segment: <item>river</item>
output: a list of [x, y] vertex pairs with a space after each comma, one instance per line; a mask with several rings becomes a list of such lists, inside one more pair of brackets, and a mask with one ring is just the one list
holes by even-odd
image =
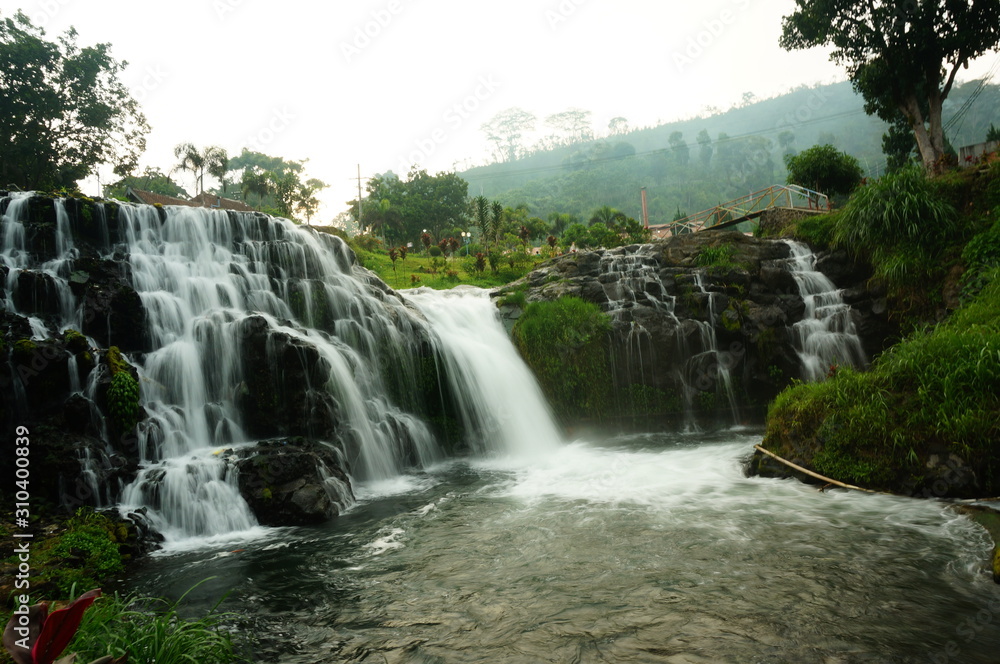
[[206, 543], [153, 556], [128, 582], [131, 589], [176, 597], [211, 576], [184, 601], [191, 612], [203, 611], [228, 592], [221, 609], [239, 613], [232, 626], [251, 638], [254, 661], [305, 664], [324, 662], [823, 662], [936, 662], [995, 663], [1000, 642], [1000, 591], [983, 569], [991, 545], [982, 530], [937, 502], [838, 491], [823, 492], [795, 481], [744, 477], [741, 463], [761, 437], [757, 431], [737, 430], [712, 434], [645, 434], [567, 443], [540, 459], [455, 460], [390, 480], [358, 485], [359, 503], [345, 515], [320, 527], [263, 530], [256, 540]]

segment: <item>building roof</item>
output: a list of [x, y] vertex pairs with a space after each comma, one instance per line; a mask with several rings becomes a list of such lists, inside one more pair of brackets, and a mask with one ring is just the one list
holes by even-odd
[[229, 210], [252, 212], [253, 208], [240, 201], [221, 197], [207, 193], [202, 193], [190, 200], [186, 200], [174, 197], [137, 189], [129, 187], [127, 191], [127, 197], [138, 203], [153, 205], [174, 205], [194, 207], [219, 208]]
[[129, 187], [126, 192], [127, 197], [138, 203], [142, 203], [152, 205], [169, 205], [192, 206], [195, 205], [186, 200], [174, 197], [137, 189]]
[[191, 199], [191, 204], [197, 206], [203, 207], [218, 208], [229, 210], [252, 212], [253, 208], [240, 201], [222, 197], [205, 192]]

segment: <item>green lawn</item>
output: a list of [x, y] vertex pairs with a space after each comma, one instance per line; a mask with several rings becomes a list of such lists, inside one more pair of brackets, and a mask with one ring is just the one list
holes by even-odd
[[441, 257], [433, 258], [424, 254], [409, 253], [405, 259], [397, 259], [394, 266], [386, 252], [371, 252], [356, 248], [359, 263], [376, 274], [394, 289], [401, 289], [425, 286], [436, 289], [449, 289], [461, 284], [465, 284], [488, 288], [496, 288], [522, 277], [546, 259], [542, 256], [532, 257], [528, 260], [523, 260], [512, 269], [506, 262], [494, 273], [487, 264], [483, 272], [477, 272], [474, 267], [475, 257], [458, 256], [447, 258]]

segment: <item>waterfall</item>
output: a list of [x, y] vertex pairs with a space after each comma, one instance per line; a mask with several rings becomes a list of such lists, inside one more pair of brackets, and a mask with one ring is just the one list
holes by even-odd
[[[325, 438], [337, 425], [348, 442], [351, 472], [359, 479], [379, 479], [400, 473], [412, 459], [419, 465], [435, 460], [439, 453], [426, 425], [391, 401], [381, 364], [406, 366], [419, 323], [399, 299], [369, 287], [353, 273], [350, 254], [341, 242], [295, 226], [287, 220], [198, 208], [167, 208], [164, 221], [155, 208], [122, 206], [118, 215], [120, 236], [126, 241], [133, 284], [143, 302], [152, 352], [132, 359], [139, 370], [143, 404], [149, 416], [140, 426], [138, 448], [142, 470], [123, 496], [124, 505], [153, 507], [153, 523], [164, 534], [207, 535], [253, 528], [255, 520], [238, 491], [236, 473], [220, 449], [251, 444], [256, 438], [247, 428], [246, 403], [269, 404], [277, 410], [301, 405], [305, 422], [322, 430], [295, 432]], [[279, 375], [291, 371], [301, 375], [302, 385], [284, 385]], [[295, 388], [307, 404], [289, 404], [286, 390]], [[261, 371], [279, 382], [257, 376]], [[281, 413], [259, 413], [264, 419]]]
[[792, 252], [788, 264], [805, 304], [805, 312], [802, 319], [794, 324], [796, 347], [801, 363], [803, 381], [815, 382], [824, 380], [832, 366], [844, 365], [856, 368], [863, 367], [867, 361], [855, 328], [850, 308], [843, 300], [840, 290], [824, 275], [815, 269], [816, 257], [806, 244], [790, 240], [785, 240]]
[[[661, 274], [662, 266], [657, 258], [655, 245], [641, 245], [607, 251], [601, 256], [600, 267], [603, 289], [608, 299], [605, 309], [625, 341], [621, 357], [615, 357], [616, 364], [625, 366], [629, 381], [644, 384], [653, 383], [655, 377], [650, 374], [658, 353], [676, 358], [676, 378], [683, 394], [685, 426], [689, 429], [697, 428], [696, 401], [700, 394], [712, 394], [718, 404], [726, 403], [728, 409], [717, 407], [711, 409], [720, 414], [727, 409], [730, 423], [739, 422], [739, 413], [730, 369], [739, 362], [735, 353], [720, 351], [715, 329], [718, 313], [716, 303], [717, 294], [706, 289], [703, 271], [694, 272], [692, 285], [705, 305], [705, 320], [691, 318], [684, 325], [676, 314], [677, 297], [670, 294]], [[655, 328], [669, 328], [675, 331], [671, 347], [659, 347], [653, 342], [654, 330], [648, 329], [646, 320], [635, 315], [645, 309], [650, 309], [655, 317], [651, 322]]]
[[528, 458], [551, 452], [560, 444], [561, 437], [539, 386], [507, 336], [486, 290], [470, 287], [459, 287], [450, 291], [441, 292], [426, 288], [404, 291], [403, 295], [417, 306], [426, 317], [445, 354], [446, 372], [459, 405], [458, 409], [466, 431], [473, 436], [469, 446], [480, 455]]

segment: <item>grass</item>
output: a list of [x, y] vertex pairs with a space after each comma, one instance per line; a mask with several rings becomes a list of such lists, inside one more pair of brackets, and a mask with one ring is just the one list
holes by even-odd
[[841, 369], [831, 379], [819, 384], [799, 384], [782, 393], [770, 406], [764, 446], [787, 458], [811, 458], [815, 470], [839, 480], [879, 488], [898, 489], [902, 477], [919, 478], [921, 462], [933, 449], [948, 450], [975, 468], [982, 490], [991, 495], [1000, 491], [1000, 469], [996, 462], [995, 440], [1000, 439], [1000, 394], [995, 387], [1000, 383], [1000, 271], [994, 269], [989, 286], [945, 323], [915, 333], [880, 356], [867, 373]]
[[405, 259], [397, 259], [394, 266], [387, 253], [380, 250], [370, 251], [359, 248], [355, 248], [360, 264], [372, 271], [393, 288], [400, 289], [424, 286], [436, 289], [449, 289], [461, 284], [465, 284], [488, 288], [496, 288], [522, 277], [537, 266], [543, 259], [538, 257], [512, 269], [507, 265], [501, 265], [497, 272], [493, 272], [488, 265], [484, 271], [478, 273], [474, 268], [475, 258], [463, 256], [447, 258], [408, 253]]
[[118, 595], [100, 597], [85, 614], [79, 629], [66, 651], [79, 653], [78, 661], [85, 662], [107, 655], [121, 657], [127, 654], [129, 662], [155, 662], [159, 664], [226, 664], [239, 661], [230, 634], [222, 627], [222, 621], [228, 616], [214, 612], [217, 606], [200, 619], [188, 620], [180, 616], [180, 605], [193, 588], [175, 603], [161, 599], [134, 596], [122, 597]]
[[580, 418], [599, 418], [611, 404], [610, 369], [607, 352], [608, 333], [610, 329], [610, 318], [595, 304], [573, 297], [566, 297], [553, 301], [543, 301], [529, 304], [513, 328], [514, 343], [534, 373], [555, 413], [564, 421]]

